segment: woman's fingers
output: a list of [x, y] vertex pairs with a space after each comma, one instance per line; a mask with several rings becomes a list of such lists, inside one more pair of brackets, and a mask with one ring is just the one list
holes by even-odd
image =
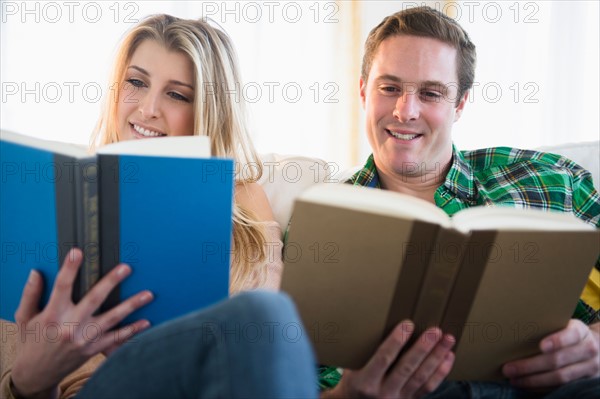
[[41, 275], [36, 270], [31, 270], [26, 284], [23, 290], [20, 302], [15, 314], [15, 319], [18, 324], [26, 323], [34, 317], [40, 311], [38, 306], [43, 290], [43, 283]]
[[49, 299], [48, 306], [52, 306], [70, 304], [72, 303], [72, 297], [73, 285], [83, 258], [81, 250], [77, 248], [73, 248], [68, 253], [64, 260], [55, 280], [54, 286]]
[[108, 330], [116, 325], [133, 312], [143, 306], [149, 303], [153, 300], [153, 294], [149, 291], [143, 291], [129, 298], [128, 299], [102, 314], [96, 317], [96, 321], [101, 328]]
[[78, 312], [82, 314], [92, 314], [97, 311], [115, 287], [131, 274], [131, 267], [124, 264], [119, 264], [105, 276], [96, 283], [92, 288], [81, 300], [77, 305]]
[[109, 355], [121, 346], [125, 342], [129, 340], [137, 334], [150, 327], [150, 324], [148, 320], [139, 320], [131, 324], [118, 329], [108, 334], [99, 341], [98, 345], [97, 352], [103, 352], [107, 356]]

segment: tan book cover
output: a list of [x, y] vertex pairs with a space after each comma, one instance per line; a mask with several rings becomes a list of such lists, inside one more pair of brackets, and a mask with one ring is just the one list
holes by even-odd
[[[528, 357], [539, 353], [539, 343], [542, 338], [564, 327], [570, 318], [590, 272], [600, 252], [600, 236], [595, 232], [499, 231], [489, 247], [490, 251], [479, 282], [475, 288], [471, 303], [458, 304], [469, 308], [467, 318], [461, 322], [462, 331], [455, 350], [456, 360], [448, 379], [461, 380], [500, 380], [504, 378], [501, 372], [502, 365], [509, 361]], [[488, 245], [483, 239], [475, 244]], [[471, 243], [479, 239], [474, 233]]]
[[566, 326], [586, 279], [600, 252], [600, 231], [570, 215], [509, 208], [474, 208], [459, 212], [452, 220], [432, 204], [406, 195], [379, 190], [332, 184], [311, 187], [297, 200], [286, 242], [284, 271], [281, 288], [294, 299], [317, 354], [319, 363], [353, 369], [362, 368], [392, 328], [402, 319], [414, 319], [419, 331], [431, 325], [441, 325], [459, 340], [455, 349], [457, 358], [451, 378], [460, 379], [491, 380], [499, 379], [499, 366], [506, 361], [535, 353], [540, 337]]
[[[284, 275], [282, 290], [292, 294], [321, 361], [325, 364], [343, 364], [352, 368], [362, 367], [364, 360], [369, 358], [389, 329], [402, 319], [411, 317], [424, 271], [418, 262], [402, 262], [407, 257], [411, 257], [411, 252], [405, 243], [411, 242], [412, 221], [400, 220], [358, 211], [298, 202], [296, 212], [300, 217], [295, 218], [286, 243]], [[420, 228], [434, 234], [438, 226], [422, 223]]]

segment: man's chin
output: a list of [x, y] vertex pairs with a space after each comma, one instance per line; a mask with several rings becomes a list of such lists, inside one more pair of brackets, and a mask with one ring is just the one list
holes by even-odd
[[399, 160], [395, 160], [392, 168], [396, 174], [404, 176], [411, 177], [419, 176], [423, 167], [424, 162], [420, 160], [416, 159], [412, 159], [408, 158], [408, 159]]

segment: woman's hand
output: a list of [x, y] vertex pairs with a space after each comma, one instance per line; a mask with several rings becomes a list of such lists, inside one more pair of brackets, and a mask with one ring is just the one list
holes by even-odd
[[149, 321], [141, 320], [127, 326], [111, 331], [110, 330], [132, 312], [150, 302], [154, 298], [149, 291], [143, 291], [128, 299], [112, 309], [102, 314], [94, 315], [111, 291], [132, 272], [130, 267], [123, 264], [119, 265], [103, 278], [76, 305], [71, 301], [73, 284], [82, 260], [82, 252], [78, 249], [72, 249], [68, 254], [58, 274], [48, 303], [41, 313], [38, 307], [43, 288], [41, 275], [37, 271], [32, 271], [24, 288], [20, 304], [16, 312], [15, 317], [18, 328], [17, 353], [11, 376], [13, 391], [23, 397], [51, 397], [61, 380], [93, 356], [103, 351], [109, 352], [115, 349], [129, 338], [149, 326]]
[[454, 354], [450, 351], [456, 340], [451, 335], [443, 335], [439, 328], [431, 328], [425, 331], [403, 355], [397, 361], [397, 356], [408, 341], [414, 330], [414, 325], [409, 321], [404, 321], [397, 326], [381, 345], [365, 367], [357, 371], [344, 370], [340, 383], [333, 390], [324, 392], [322, 397], [365, 398], [401, 397], [406, 398], [419, 397], [435, 390], [449, 373], [454, 362]]

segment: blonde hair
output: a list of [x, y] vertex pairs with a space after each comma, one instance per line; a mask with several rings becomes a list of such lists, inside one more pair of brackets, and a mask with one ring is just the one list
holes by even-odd
[[[195, 84], [194, 113], [194, 135], [206, 135], [210, 137], [212, 156], [232, 158], [236, 165], [236, 183], [244, 184], [257, 181], [262, 174], [262, 165], [249, 138], [243, 101], [233, 93], [239, 93], [241, 79], [237, 67], [237, 60], [233, 46], [227, 34], [203, 20], [186, 20], [163, 14], [149, 17], [139, 23], [126, 34], [118, 50], [109, 82], [112, 88], [123, 84], [128, 64], [135, 51], [144, 40], [154, 40], [169, 50], [181, 52], [187, 55], [194, 65]], [[253, 213], [235, 203], [233, 214], [233, 252], [231, 264], [230, 292], [235, 292], [248, 285], [261, 285], [266, 279], [266, 270], [259, 270], [266, 257], [266, 234], [264, 224], [257, 221]], [[105, 100], [102, 112], [93, 134], [91, 147], [118, 142], [117, 116], [118, 98], [110, 94]]]

